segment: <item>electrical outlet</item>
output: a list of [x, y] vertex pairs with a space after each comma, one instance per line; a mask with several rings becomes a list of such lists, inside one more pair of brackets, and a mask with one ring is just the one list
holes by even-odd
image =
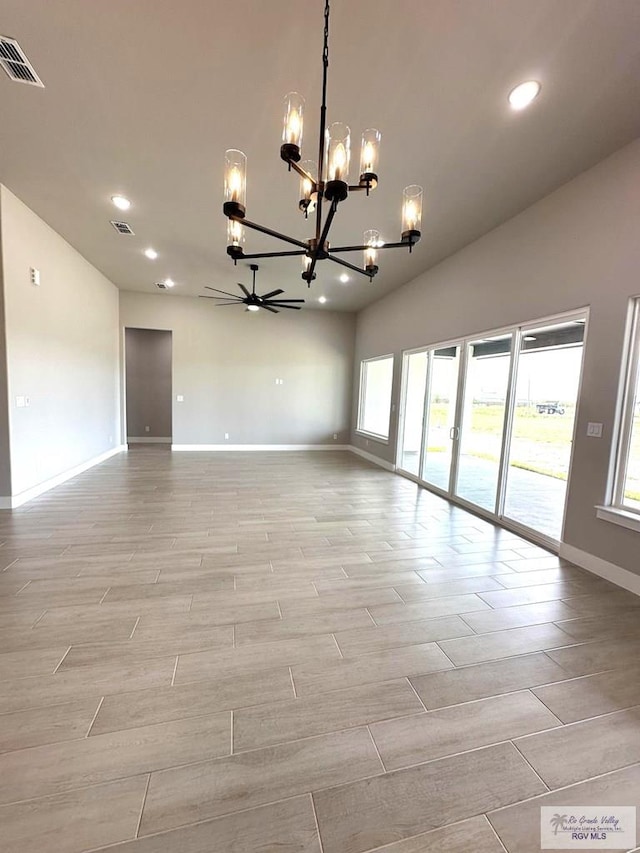
[[145, 426], [145, 432], [150, 432], [150, 428], [149, 426]]
[[229, 438], [229, 433], [225, 433], [224, 436], [225, 440], [228, 440]]
[[176, 398], [177, 402], [181, 403], [184, 402], [184, 396], [179, 394]]
[[333, 439], [336, 440], [337, 440], [338, 436], [337, 434], [333, 434]]

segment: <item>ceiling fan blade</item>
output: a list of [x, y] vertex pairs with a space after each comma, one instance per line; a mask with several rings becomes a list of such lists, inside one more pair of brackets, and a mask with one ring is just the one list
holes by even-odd
[[267, 300], [274, 296], [284, 293], [284, 290], [280, 289], [278, 289], [263, 295], [261, 297], [263, 300]]
[[250, 298], [251, 294], [249, 290], [241, 283], [238, 283], [238, 285], [241, 289], [247, 298]]
[[234, 294], [214, 288], [213, 288], [209, 286], [205, 286], [206, 289], [209, 289], [215, 292], [224, 294], [235, 299], [240, 297], [237, 296], [237, 294]]
[[297, 303], [303, 303], [306, 301], [303, 299], [277, 299], [273, 300], [269, 300], [271, 304], [276, 304]]
[[259, 306], [264, 309], [273, 313], [279, 313], [275, 308], [268, 306], [270, 305], [262, 304], [264, 305]]
[[[277, 303], [273, 303], [271, 304], [277, 305], [278, 308], [281, 308], [295, 310], [301, 310], [301, 306], [297, 305], [290, 305]], [[265, 307], [267, 306], [262, 306]]]
[[198, 297], [201, 298], [205, 298], [223, 302], [230, 304], [234, 304], [237, 302], [241, 304], [242, 300], [238, 299], [231, 300], [224, 297], [211, 296], [199, 294]]

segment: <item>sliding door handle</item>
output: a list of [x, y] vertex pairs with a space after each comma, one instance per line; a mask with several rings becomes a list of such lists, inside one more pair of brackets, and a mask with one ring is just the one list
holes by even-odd
[[455, 426], [454, 426], [450, 428], [449, 436], [452, 441], [454, 440], [458, 440], [459, 436], [459, 428]]

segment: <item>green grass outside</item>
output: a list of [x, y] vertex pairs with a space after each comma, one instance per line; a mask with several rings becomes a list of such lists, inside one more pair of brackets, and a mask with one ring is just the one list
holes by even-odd
[[[547, 445], [549, 452], [549, 462], [545, 462], [544, 453], [540, 454], [543, 458], [534, 460], [512, 458], [511, 466], [563, 480], [567, 480], [567, 474], [553, 462], [553, 456], [559, 453], [567, 457], [573, 437], [574, 407], [566, 405], [564, 415], [539, 414], [533, 404], [529, 406], [518, 406], [515, 413], [513, 429], [513, 452], [517, 454], [518, 448], [518, 439], [533, 443], [540, 449], [540, 445]], [[473, 406], [471, 423], [474, 433], [500, 437], [503, 425], [504, 411], [501, 405]], [[432, 404], [430, 411], [430, 426], [446, 428], [448, 423], [448, 407], [446, 403]], [[631, 457], [640, 461], [640, 415], [635, 418], [632, 438]], [[473, 456], [495, 462], [499, 462], [498, 455], [478, 450], [471, 452]], [[627, 487], [625, 494], [628, 499], [640, 501], [640, 492]], [[445, 447], [429, 446], [428, 452], [445, 452]]]

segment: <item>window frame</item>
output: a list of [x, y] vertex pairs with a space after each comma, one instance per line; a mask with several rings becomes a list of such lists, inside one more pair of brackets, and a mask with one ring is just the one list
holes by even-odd
[[640, 523], [640, 508], [634, 507], [625, 502], [624, 492], [630, 455], [636, 395], [640, 371], [640, 295], [631, 299], [628, 325], [625, 340], [625, 348], [622, 374], [623, 378], [622, 391], [616, 421], [617, 433], [615, 453], [615, 465], [610, 509], [630, 515]]
[[[393, 390], [395, 363], [395, 353], [389, 353], [361, 360], [360, 367], [358, 408], [356, 424], [356, 433], [385, 444], [389, 443], [391, 428], [391, 415], [393, 408]], [[367, 366], [374, 362], [387, 361], [391, 360], [391, 384], [389, 394], [387, 434], [385, 435], [367, 430], [362, 424], [362, 420], [364, 413], [364, 406], [366, 394], [367, 376]]]

